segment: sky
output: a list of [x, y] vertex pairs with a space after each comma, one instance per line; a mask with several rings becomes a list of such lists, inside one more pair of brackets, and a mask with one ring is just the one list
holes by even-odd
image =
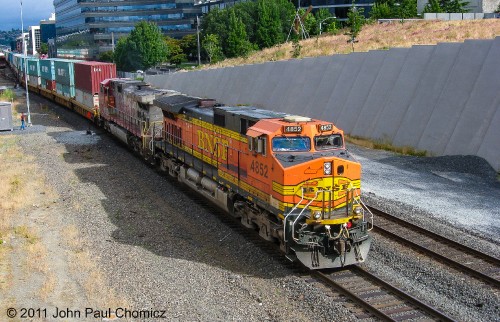
[[[39, 21], [44, 19], [48, 20], [51, 12], [54, 12], [53, 0], [22, 0], [23, 4], [23, 17], [25, 30], [27, 30], [29, 25], [39, 25]], [[1, 11], [0, 20], [0, 30], [21, 29], [21, 0], [0, 0], [0, 7]]]

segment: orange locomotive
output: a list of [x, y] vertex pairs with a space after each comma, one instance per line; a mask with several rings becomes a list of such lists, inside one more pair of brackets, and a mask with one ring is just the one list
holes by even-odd
[[371, 241], [368, 224], [360, 201], [360, 183], [361, 167], [345, 148], [342, 131], [330, 123], [246, 106], [231, 107], [214, 105], [214, 101], [200, 99], [178, 94], [160, 97], [154, 100], [153, 105], [162, 109], [164, 117], [163, 124], [163, 139], [154, 141], [155, 155], [162, 167], [182, 182], [197, 190], [239, 219], [245, 226], [259, 229], [260, 236], [271, 241], [279, 241], [282, 249], [308, 267], [315, 269], [338, 267], [362, 262], [366, 259]]

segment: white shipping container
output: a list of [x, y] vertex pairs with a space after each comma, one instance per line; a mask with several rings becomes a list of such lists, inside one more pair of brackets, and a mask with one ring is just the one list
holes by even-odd
[[41, 81], [40, 77], [31, 75], [28, 75], [28, 80], [29, 84], [33, 86], [37, 86], [41, 85]]
[[79, 89], [75, 89], [75, 100], [80, 103], [90, 108], [98, 107], [99, 105], [99, 97], [96, 93], [96, 95], [92, 95], [92, 94], [85, 91], [83, 91]]

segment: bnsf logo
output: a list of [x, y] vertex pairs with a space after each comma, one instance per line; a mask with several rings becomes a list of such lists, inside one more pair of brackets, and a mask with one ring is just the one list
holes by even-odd
[[[215, 154], [223, 160], [227, 160], [227, 151], [226, 147], [228, 144], [227, 140], [207, 133], [197, 129], [198, 139], [198, 147], [203, 150], [205, 150], [212, 154]], [[217, 145], [217, 151], [214, 150]]]

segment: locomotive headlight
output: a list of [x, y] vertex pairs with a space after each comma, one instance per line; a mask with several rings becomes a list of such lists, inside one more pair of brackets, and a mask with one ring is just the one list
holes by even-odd
[[322, 214], [321, 215], [321, 211], [314, 211], [313, 216], [313, 217], [315, 220], [319, 220], [320, 219]]
[[324, 165], [324, 174], [327, 175], [331, 175], [332, 171], [332, 163], [330, 162], [325, 162]]
[[360, 215], [362, 212], [362, 207], [358, 207], [354, 209], [354, 213], [357, 215]]

